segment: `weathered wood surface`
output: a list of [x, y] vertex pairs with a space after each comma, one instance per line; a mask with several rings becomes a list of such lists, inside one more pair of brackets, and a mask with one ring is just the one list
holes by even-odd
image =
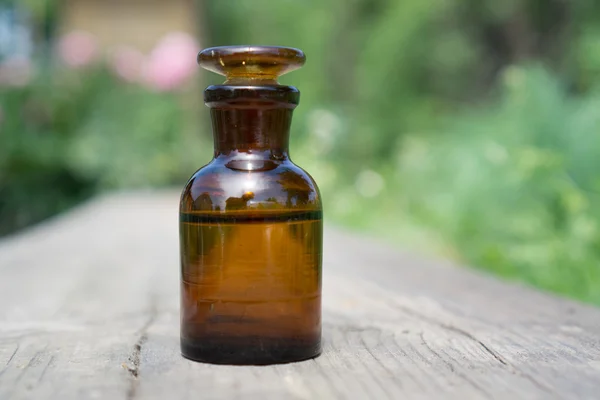
[[317, 359], [293, 364], [263, 367], [212, 366], [188, 361], [179, 355], [177, 195], [172, 193], [136, 193], [110, 196], [93, 201], [72, 212], [0, 242], [0, 399], [213, 399], [236, 398], [252, 399], [521, 398], [600, 398], [600, 310], [485, 277], [471, 271], [406, 255], [373, 241], [331, 229], [326, 230], [324, 288], [324, 354]]

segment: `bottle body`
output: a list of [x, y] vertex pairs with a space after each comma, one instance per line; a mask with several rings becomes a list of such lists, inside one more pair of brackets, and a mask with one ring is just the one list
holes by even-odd
[[180, 207], [181, 279], [181, 343], [183, 356], [191, 359], [214, 363], [237, 364], [267, 364], [296, 361], [316, 357], [321, 351], [322, 208], [319, 191], [313, 179], [288, 158], [287, 145], [292, 109], [288, 103], [251, 100], [237, 96], [235, 102], [214, 103], [211, 110], [215, 140], [215, 158], [191, 178], [182, 194]]
[[[212, 170], [207, 174], [200, 170], [186, 188], [182, 197], [180, 220], [181, 258], [181, 329], [182, 351], [186, 357], [202, 361], [238, 364], [264, 364], [299, 360], [314, 357], [320, 353], [321, 316], [322, 213], [316, 188], [308, 176], [300, 173], [286, 162], [267, 172], [234, 171], [231, 175], [217, 170], [225, 167], [207, 167]], [[228, 196], [227, 190], [214, 192], [210, 187], [212, 174], [229, 176], [221, 179], [222, 185], [236, 187], [237, 196]], [[305, 188], [297, 188], [290, 197], [281, 179], [272, 179], [286, 174], [305, 184]], [[248, 182], [255, 190], [248, 196]], [[193, 194], [197, 190], [201, 194], [194, 199]]]

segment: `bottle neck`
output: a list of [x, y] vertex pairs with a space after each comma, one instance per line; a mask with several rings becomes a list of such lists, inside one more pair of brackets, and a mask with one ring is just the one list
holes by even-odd
[[299, 100], [299, 92], [295, 87], [279, 85], [256, 86], [226, 85], [214, 85], [208, 87], [204, 93], [204, 101], [211, 109], [211, 117], [213, 126], [215, 157], [256, 158], [278, 160], [288, 159], [288, 151], [289, 133], [293, 111]]
[[254, 107], [246, 106], [219, 108], [212, 108], [211, 111], [214, 139], [215, 157], [244, 153], [256, 155], [263, 153], [265, 157], [277, 159], [286, 159], [288, 155], [289, 133], [293, 111], [290, 107], [265, 108], [255, 105]]

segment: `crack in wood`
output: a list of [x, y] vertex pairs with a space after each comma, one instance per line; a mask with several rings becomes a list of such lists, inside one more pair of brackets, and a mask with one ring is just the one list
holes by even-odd
[[133, 351], [131, 355], [129, 356], [129, 360], [132, 365], [128, 366], [128, 370], [134, 378], [137, 378], [139, 373], [140, 357], [141, 351], [143, 344], [147, 341], [147, 336], [145, 333], [140, 336], [138, 340], [134, 345]]
[[8, 366], [10, 364], [14, 357], [17, 353], [21, 345], [17, 344], [16, 348], [6, 363], [5, 367], [6, 366]]
[[480, 340], [478, 339], [468, 332], [460, 328], [456, 327], [452, 325], [448, 325], [441, 323], [439, 323], [440, 326], [446, 329], [457, 333], [475, 342], [500, 363], [506, 366], [509, 366], [508, 362], [506, 361], [497, 353]]
[[9, 364], [10, 364], [17, 353], [19, 349], [20, 345], [18, 343], [16, 347], [16, 348], [6, 363], [4, 368], [0, 372], [0, 376], [1, 376], [8, 370]]
[[21, 372], [17, 377], [14, 382], [14, 383], [15, 388], [24, 375], [28, 372], [29, 368], [36, 364], [39, 359], [41, 354], [45, 351], [45, 347], [40, 351], [36, 352], [32, 358], [28, 361], [27, 365], [23, 368]]
[[511, 372], [520, 376], [527, 380], [539, 389], [548, 393], [554, 393], [553, 389], [540, 382], [530, 375], [520, 370], [516, 367], [509, 363], [499, 354], [469, 332], [455, 326], [446, 324], [433, 318], [421, 314], [403, 305], [393, 302], [394, 306], [411, 316], [442, 328], [459, 334], [464, 337], [465, 337], [478, 344], [485, 352], [491, 356], [502, 365], [510, 370]]
[[470, 384], [475, 388], [481, 393], [487, 397], [485, 398], [492, 398], [492, 396], [483, 388], [471, 379], [466, 375], [456, 370], [456, 369], [452, 363], [441, 356], [438, 352], [433, 349], [425, 339], [424, 332], [420, 332], [419, 336], [420, 336], [423, 345], [433, 354], [449, 368], [451, 372], [463, 379]]
[[[368, 353], [377, 363], [383, 370], [385, 372], [392, 378], [392, 382], [396, 385], [398, 389], [401, 389], [402, 387], [401, 383], [395, 379], [395, 374], [386, 366], [382, 362], [367, 345], [364, 337], [360, 336], [360, 342], [364, 347]], [[378, 382], [378, 384], [386, 394], [388, 398], [392, 399], [394, 398], [394, 394], [390, 392], [385, 383], [378, 378], [378, 374], [372, 373], [373, 379]], [[381, 338], [381, 331], [380, 336]]]
[[53, 362], [55, 357], [56, 356], [52, 355], [49, 360], [49, 361], [45, 367], [44, 368], [39, 378], [37, 383], [39, 384], [43, 379], [47, 370]]
[[141, 354], [142, 348], [148, 338], [147, 331], [156, 319], [158, 313], [154, 297], [152, 297], [148, 320], [145, 323], [138, 331], [139, 338], [134, 345], [131, 353], [128, 358], [129, 364], [126, 363], [122, 365], [126, 368], [130, 375], [130, 384], [128, 389], [126, 398], [130, 400], [134, 399], [136, 396], [137, 388], [139, 383], [138, 379], [141, 361]]
[[440, 323], [439, 325], [444, 328], [462, 335], [479, 344], [479, 346], [485, 350], [489, 354], [500, 363], [508, 368], [512, 372], [524, 378], [530, 382], [539, 389], [549, 393], [553, 393], [552, 389], [536, 379], [532, 376], [520, 370], [516, 367], [509, 363], [499, 354], [493, 350], [480, 340], [468, 332], [460, 328], [453, 326]]

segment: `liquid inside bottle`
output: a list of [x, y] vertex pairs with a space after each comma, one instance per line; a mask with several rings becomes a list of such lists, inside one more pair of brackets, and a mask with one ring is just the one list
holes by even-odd
[[229, 47], [203, 50], [198, 57], [202, 66], [226, 74], [229, 84], [209, 87], [205, 92], [205, 100], [211, 111], [215, 141], [215, 158], [191, 178], [183, 192], [180, 207], [181, 277], [181, 353], [189, 359], [222, 364], [265, 364], [297, 361], [317, 356], [321, 350], [321, 302], [322, 212], [320, 194], [310, 175], [292, 163], [288, 153], [288, 140], [292, 111], [298, 102], [298, 89], [276, 84], [276, 75], [298, 67], [304, 59], [302, 53], [295, 49], [254, 47]]
[[320, 274], [322, 233], [321, 213], [317, 211], [263, 212], [250, 215], [223, 215], [212, 213], [190, 213], [181, 215], [182, 252], [185, 256], [182, 284], [183, 319], [185, 328], [182, 335], [193, 340], [183, 342], [187, 352], [200, 354], [200, 358], [217, 359], [225, 363], [234, 363], [240, 359], [247, 359], [255, 363], [266, 363], [307, 358], [319, 351], [321, 328], [320, 314], [321, 302]]

